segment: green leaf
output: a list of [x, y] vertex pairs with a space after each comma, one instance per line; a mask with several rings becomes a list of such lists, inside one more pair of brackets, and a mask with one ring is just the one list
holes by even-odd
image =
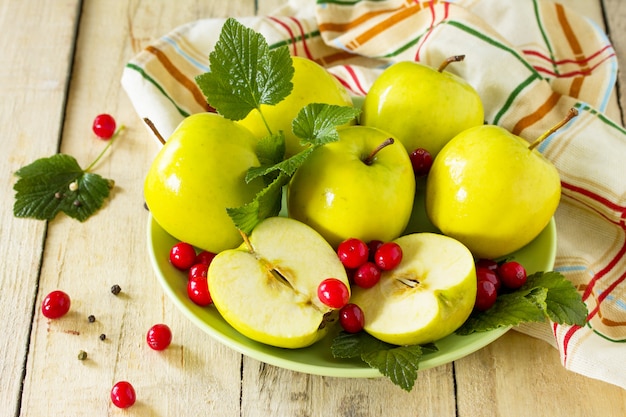
[[362, 359], [372, 367], [378, 369], [382, 374], [390, 379], [395, 384], [399, 386], [406, 391], [411, 391], [417, 379], [420, 361], [422, 356], [422, 348], [418, 345], [402, 346], [389, 349], [376, 351], [362, 354]]
[[257, 177], [267, 175], [278, 170], [289, 177], [291, 177], [295, 172], [316, 148], [310, 147], [289, 158], [274, 165], [270, 166], [251, 167], [246, 174], [246, 181], [248, 182]]
[[360, 357], [362, 354], [367, 353], [375, 352], [380, 350], [392, 348], [396, 346], [384, 342], [372, 336], [365, 332], [349, 333], [342, 331], [334, 338], [331, 347], [331, 351], [334, 357], [339, 358], [349, 358]]
[[536, 273], [529, 276], [524, 287], [542, 287], [547, 289], [548, 293], [545, 301], [546, 305], [545, 311], [550, 320], [559, 324], [579, 325], [581, 326], [586, 323], [588, 312], [587, 308], [580, 294], [571, 282], [560, 273], [552, 271], [544, 273]]
[[259, 192], [251, 202], [241, 207], [235, 208], [227, 208], [227, 212], [237, 228], [245, 234], [250, 234], [256, 225], [262, 220], [268, 217], [276, 216], [280, 212], [282, 195], [282, 187], [289, 181], [289, 177], [280, 174], [271, 184]]
[[485, 312], [473, 312], [463, 325], [455, 333], [462, 335], [492, 330], [501, 327], [514, 326], [526, 322], [542, 322], [548, 319], [560, 324], [569, 324], [584, 325], [588, 314], [587, 309], [580, 294], [568, 279], [558, 272], [551, 271], [549, 272], [538, 272], [528, 276], [527, 281], [521, 288], [511, 293], [499, 295], [494, 306]]
[[334, 338], [330, 349], [335, 358], [352, 358], [359, 357], [371, 367], [379, 370], [381, 374], [387, 377], [395, 384], [407, 391], [411, 391], [417, 379], [420, 361], [424, 354], [437, 351], [437, 347], [432, 343], [422, 346], [417, 345], [407, 346], [398, 346], [384, 342], [362, 331], [354, 334], [341, 332]]
[[283, 132], [279, 130], [279, 132], [263, 137], [258, 141], [256, 149], [256, 154], [260, 162], [261, 166], [270, 166], [280, 162], [284, 159], [286, 146], [285, 145], [285, 138]]
[[[260, 167], [254, 167], [249, 170], [246, 176], [248, 182], [257, 177], [267, 175], [275, 171], [279, 171], [291, 177], [310, 155], [316, 147], [339, 140], [339, 135], [337, 131], [337, 126], [344, 125], [356, 117], [361, 110], [350, 107], [316, 103], [312, 103], [304, 107], [293, 121], [294, 133], [302, 139], [301, 144], [310, 146], [287, 159], [271, 165], [262, 163]], [[274, 156], [278, 153], [271, 150], [272, 144], [262, 144], [262, 150], [266, 153]], [[266, 137], [269, 142], [276, 135]]]
[[28, 165], [21, 168], [15, 173], [19, 178], [13, 187], [16, 192], [13, 210], [15, 216], [47, 220], [52, 220], [60, 211], [73, 218], [83, 222], [102, 207], [113, 185], [113, 181], [103, 178], [96, 174], [84, 172], [72, 156], [61, 154], [57, 154], [50, 157], [39, 159]]
[[355, 119], [360, 114], [360, 109], [348, 106], [343, 106], [315, 103], [311, 103], [301, 109], [292, 123], [292, 129], [294, 134], [301, 139], [300, 143], [303, 145], [311, 144], [316, 146], [321, 145], [339, 140], [339, 135], [336, 129], [339, 126], [344, 125]]
[[541, 305], [545, 305], [545, 300], [547, 296], [547, 290], [542, 288], [533, 288], [529, 290], [517, 291], [512, 293], [499, 295], [494, 306], [484, 312], [480, 312], [474, 311], [461, 327], [455, 331], [460, 335], [467, 335], [476, 332], [481, 332], [488, 331], [503, 327], [514, 326], [524, 322], [540, 322], [545, 320], [545, 315]]
[[284, 46], [271, 50], [263, 36], [244, 26], [233, 18], [229, 18], [223, 26], [214, 49], [209, 55], [210, 71], [196, 77], [196, 82], [210, 104], [223, 116], [232, 120], [242, 120], [254, 109], [259, 109], [261, 104], [274, 105], [284, 99], [291, 91], [293, 87], [291, 81], [294, 71], [288, 48]]

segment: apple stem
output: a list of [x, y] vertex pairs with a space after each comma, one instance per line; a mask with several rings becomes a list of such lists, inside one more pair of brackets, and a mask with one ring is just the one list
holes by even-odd
[[377, 153], [384, 148], [394, 143], [394, 139], [390, 137], [391, 138], [388, 138], [375, 148], [363, 161], [366, 165], [371, 165], [374, 161], [374, 159]]
[[448, 65], [453, 62], [460, 62], [464, 60], [465, 56], [466, 55], [455, 55], [450, 57], [449, 57], [437, 68], [438, 72], [443, 72]]
[[240, 230], [239, 231], [239, 232], [242, 237], [244, 242], [250, 253], [254, 253], [255, 252], [253, 246], [252, 246], [247, 234]]
[[166, 141], [165, 140], [156, 127], [152, 121], [148, 118], [143, 118], [144, 123], [150, 128], [153, 133], [161, 143], [163, 145], [165, 145]]
[[563, 120], [562, 120], [550, 129], [544, 133], [542, 135], [529, 145], [528, 150], [532, 150], [542, 143], [545, 139], [558, 130], [572, 119], [578, 115], [578, 110], [575, 108], [571, 108]]

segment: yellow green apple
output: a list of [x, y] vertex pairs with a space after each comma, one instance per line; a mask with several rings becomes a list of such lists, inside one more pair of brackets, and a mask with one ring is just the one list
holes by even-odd
[[324, 336], [336, 318], [336, 311], [325, 305], [318, 299], [317, 290], [319, 285], [325, 278], [337, 278], [349, 288], [349, 282], [344, 268], [332, 247], [314, 230], [301, 222], [285, 217], [270, 217], [259, 223], [247, 239], [239, 248], [223, 251], [214, 258], [208, 272], [209, 291], [216, 308], [227, 322], [242, 334], [261, 343], [284, 348], [297, 348], [309, 346]]
[[288, 215], [309, 225], [319, 232], [335, 248], [343, 240], [353, 237], [368, 241], [376, 239], [386, 241], [396, 238], [404, 231], [411, 216], [415, 192], [415, 179], [410, 160], [405, 148], [385, 132], [376, 128], [361, 126], [339, 127], [339, 140], [316, 148], [296, 172], [289, 185], [287, 200]]
[[403, 257], [399, 265], [392, 270], [383, 272], [377, 285], [366, 289], [354, 286], [350, 302], [356, 304], [362, 309], [364, 316], [364, 330], [373, 336], [388, 343], [399, 345], [412, 345], [430, 343], [449, 335], [462, 325], [471, 313], [475, 302], [477, 289], [474, 257], [464, 245], [452, 238], [436, 233], [423, 232], [404, 235], [394, 241], [402, 247]]
[[480, 96], [470, 84], [458, 76], [444, 70], [444, 64], [439, 69], [417, 62], [404, 61], [396, 63], [385, 69], [372, 85], [365, 98], [362, 109], [361, 124], [383, 129], [397, 137], [405, 146], [409, 153], [419, 148], [427, 149], [434, 158], [444, 145], [454, 136], [464, 130], [484, 123], [484, 110]]
[[249, 183], [244, 182], [245, 173], [250, 167], [260, 165], [254, 149], [258, 140], [249, 131], [234, 122], [214, 113], [199, 113], [188, 117], [182, 121], [157, 154], [147, 173], [144, 184], [144, 197], [152, 216], [163, 229], [176, 238], [203, 249], [216, 253], [226, 249], [237, 247], [243, 240], [226, 212], [226, 208], [239, 207], [251, 201], [264, 185], [260, 178]]
[[292, 80], [293, 88], [290, 95], [276, 105], [261, 105], [260, 108], [267, 125], [264, 122], [258, 109], [251, 111], [246, 118], [237, 122], [250, 130], [258, 139], [268, 135], [268, 126], [274, 134], [282, 130], [285, 136], [286, 148], [285, 156], [289, 157], [304, 149], [300, 143], [300, 139], [293, 134], [292, 127], [292, 122], [302, 108], [311, 103], [320, 103], [344, 106], [353, 106], [352, 101], [348, 92], [344, 86], [322, 66], [311, 60], [300, 57], [292, 57], [294, 73]]
[[427, 179], [425, 200], [427, 215], [435, 226], [443, 233], [461, 241], [478, 257], [499, 258], [521, 248], [531, 241], [547, 226], [559, 203], [561, 191], [560, 177], [556, 167], [536, 149], [531, 149], [528, 142], [499, 126], [486, 125], [469, 129], [458, 135], [447, 144], [435, 159]]

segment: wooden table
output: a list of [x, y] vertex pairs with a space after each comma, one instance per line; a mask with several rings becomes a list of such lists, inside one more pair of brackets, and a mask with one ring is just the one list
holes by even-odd
[[[265, 14], [280, 6], [281, 0], [134, 0], [126, 1], [86, 0], [24, 1], [0, 0], [0, 61], [0, 117], [4, 157], [0, 159], [3, 189], [0, 248], [4, 266], [0, 281], [0, 348], [2, 352], [0, 402], [2, 416], [91, 416], [114, 415], [157, 416], [484, 416], [626, 416], [626, 390], [570, 372], [561, 367], [557, 351], [546, 343], [513, 331], [480, 351], [448, 365], [421, 372], [414, 390], [407, 394], [386, 379], [348, 379], [314, 376], [285, 370], [249, 359], [211, 339], [178, 311], [155, 280], [146, 249], [147, 211], [143, 208], [142, 180], [157, 150], [119, 83], [124, 64], [147, 44], [179, 25], [202, 17]], [[105, 144], [93, 138], [90, 125], [96, 113], [111, 112], [128, 130], [95, 170], [117, 184], [105, 209], [83, 224], [61, 215], [49, 223], [12, 217], [14, 171], [38, 158], [61, 152], [73, 155], [84, 167], [98, 154]], [[621, 108], [614, 98], [608, 115], [623, 124], [626, 105], [626, 12], [620, 0], [570, 0], [562, 2], [583, 12], [608, 31], [620, 59]], [[39, 312], [43, 296], [55, 289], [62, 289], [72, 296], [72, 311], [61, 320], [49, 321]], [[117, 380], [132, 381], [139, 401], [126, 411], [115, 408], [109, 400], [110, 389]], [[144, 340], [147, 329], [160, 322], [170, 325], [175, 341], [165, 352], [151, 351]], [[109, 292], [113, 284], [121, 285], [122, 293], [116, 297]], [[85, 362], [76, 359], [80, 349], [89, 353]], [[96, 317], [94, 324], [87, 321], [89, 314]]]

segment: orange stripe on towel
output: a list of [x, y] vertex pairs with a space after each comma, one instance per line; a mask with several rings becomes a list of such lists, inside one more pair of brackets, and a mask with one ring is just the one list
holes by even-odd
[[561, 97], [561, 94], [553, 92], [547, 100], [534, 112], [526, 116], [519, 120], [513, 128], [512, 133], [519, 136], [522, 131], [540, 120], [554, 108], [557, 104]]
[[170, 75], [190, 92], [198, 104], [209, 112], [210, 108], [206, 100], [206, 99], [195, 83], [183, 74], [170, 60], [161, 50], [153, 46], [148, 46], [146, 50], [156, 56], [159, 61]]

